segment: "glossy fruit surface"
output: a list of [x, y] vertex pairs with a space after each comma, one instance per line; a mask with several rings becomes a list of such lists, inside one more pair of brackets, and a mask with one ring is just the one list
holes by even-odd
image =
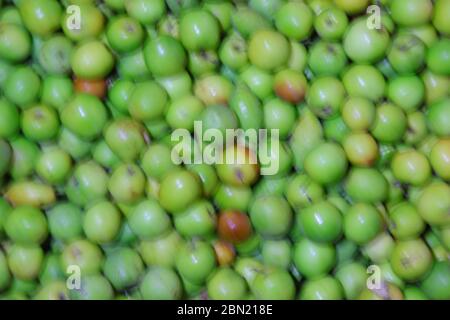
[[334, 246], [330, 244], [314, 242], [305, 238], [299, 241], [294, 247], [293, 258], [294, 263], [298, 271], [307, 278], [317, 278], [326, 274], [332, 269], [336, 261], [336, 252]]
[[150, 40], [146, 45], [144, 49], [144, 55], [146, 64], [152, 73], [157, 76], [166, 76], [175, 74], [183, 70], [186, 63], [186, 56], [183, 47], [177, 40], [167, 36], [162, 36], [158, 38]]
[[237, 243], [245, 241], [250, 235], [252, 231], [251, 228], [251, 224], [248, 216], [243, 213], [230, 211], [220, 213], [218, 220], [218, 231], [219, 235], [225, 240], [229, 241], [233, 243]]
[[333, 242], [341, 235], [342, 229], [342, 219], [341, 214], [337, 208], [328, 202], [320, 202], [305, 209], [300, 213], [299, 218], [306, 236], [313, 241], [322, 242]]
[[419, 240], [410, 240], [397, 243], [392, 254], [391, 266], [394, 272], [400, 277], [408, 281], [414, 281], [420, 279], [425, 276], [432, 266], [432, 258], [431, 253], [423, 241]]
[[344, 231], [346, 238], [358, 244], [365, 244], [374, 239], [377, 234], [381, 231], [382, 223], [380, 214], [375, 207], [364, 203], [360, 203], [352, 206], [344, 216]]
[[71, 59], [71, 65], [74, 72], [78, 77], [89, 79], [96, 79], [103, 78], [109, 74], [114, 65], [114, 59], [112, 55], [102, 43], [97, 41], [89, 41], [76, 48]]
[[339, 145], [332, 143], [323, 143], [311, 151], [305, 159], [305, 170], [313, 179], [322, 184], [328, 184], [335, 183], [343, 177], [347, 168], [347, 160], [344, 152]]
[[272, 196], [267, 196], [256, 199], [250, 210], [250, 216], [252, 223], [256, 230], [258, 232], [264, 235], [271, 236], [281, 236], [287, 233], [291, 225], [292, 219], [292, 212], [287, 201], [280, 197]]
[[243, 298], [246, 292], [246, 285], [245, 281], [241, 276], [231, 269], [227, 268], [223, 268], [218, 270], [214, 276], [209, 280], [207, 285], [208, 291], [208, 295], [211, 299], [216, 300], [234, 300]]
[[271, 30], [261, 30], [252, 35], [249, 44], [248, 51], [250, 62], [256, 66], [265, 70], [271, 70], [283, 66], [288, 60], [290, 50], [288, 40], [281, 34]]

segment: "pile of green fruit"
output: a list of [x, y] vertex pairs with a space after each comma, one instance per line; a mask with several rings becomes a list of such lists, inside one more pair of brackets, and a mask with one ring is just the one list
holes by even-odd
[[[450, 0], [204, 0], [0, 0], [0, 297], [4, 299], [450, 299]], [[180, 128], [193, 134], [196, 120], [206, 129], [279, 130], [268, 157], [279, 165], [275, 175], [262, 175], [261, 155], [249, 146], [225, 140], [223, 152], [234, 151], [260, 163], [175, 163], [173, 133]]]

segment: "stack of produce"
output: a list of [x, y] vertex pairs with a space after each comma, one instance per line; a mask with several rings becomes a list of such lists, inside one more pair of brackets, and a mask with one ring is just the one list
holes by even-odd
[[[0, 297], [4, 299], [450, 299], [450, 0], [233, 0], [60, 0], [0, 0]], [[220, 156], [237, 154], [246, 161], [213, 161], [205, 156], [212, 145]], [[257, 145], [225, 136], [227, 132], [238, 131], [258, 137]], [[224, 140], [212, 142], [202, 132], [222, 134]], [[202, 151], [199, 161], [191, 161], [197, 149]]]

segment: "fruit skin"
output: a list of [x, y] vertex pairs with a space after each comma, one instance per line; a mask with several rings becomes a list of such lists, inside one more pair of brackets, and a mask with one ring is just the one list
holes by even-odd
[[48, 224], [49, 232], [53, 238], [67, 242], [74, 240], [79, 237], [80, 237], [83, 231], [82, 226], [82, 212], [80, 208], [73, 204], [69, 202], [63, 202], [57, 204], [48, 211], [47, 210]]
[[407, 34], [400, 34], [395, 37], [388, 51], [387, 57], [389, 62], [394, 70], [401, 74], [413, 74], [419, 70], [423, 66], [425, 58], [426, 51], [426, 47], [422, 40], [414, 35], [406, 33]]
[[260, 30], [253, 34], [250, 40], [248, 48], [248, 53], [250, 62], [257, 67], [269, 71], [281, 67], [287, 63], [289, 56], [290, 50], [288, 41], [284, 37], [284, 36], [275, 31], [269, 30]]
[[39, 210], [35, 208], [26, 206], [22, 206], [14, 209], [10, 214], [5, 222], [5, 230], [8, 237], [16, 243], [26, 245], [40, 244], [45, 240], [48, 234], [47, 221], [43, 213]]
[[177, 170], [167, 174], [164, 178], [161, 183], [159, 195], [159, 200], [162, 207], [171, 213], [175, 214], [180, 212], [200, 197], [202, 190], [200, 179], [195, 175], [186, 170]]
[[348, 18], [343, 10], [334, 7], [330, 7], [317, 15], [314, 21], [314, 26], [315, 30], [320, 37], [325, 40], [335, 41], [341, 39], [345, 32], [347, 28], [348, 24]]
[[305, 174], [301, 174], [291, 178], [286, 187], [284, 193], [288, 201], [293, 209], [299, 209], [307, 207], [311, 204], [319, 202], [323, 199], [324, 195], [324, 189], [322, 185], [312, 180], [309, 176]]
[[219, 241], [214, 242], [214, 248], [216, 256], [217, 264], [220, 266], [226, 266], [230, 265], [234, 262], [235, 256], [236, 255], [235, 250], [232, 244], [222, 240], [217, 240]]
[[342, 219], [341, 214], [336, 207], [327, 201], [323, 201], [315, 204], [302, 210], [298, 216], [298, 220], [301, 224], [306, 236], [313, 241], [329, 243], [333, 242], [340, 237], [342, 230]]
[[72, 97], [74, 89], [72, 82], [68, 77], [62, 76], [48, 76], [43, 80], [41, 89], [42, 93], [41, 97], [42, 103], [53, 107], [60, 111], [65, 107]]
[[264, 117], [264, 113], [261, 107], [261, 103], [255, 94], [246, 85], [242, 83], [236, 87], [230, 98], [229, 103], [230, 108], [233, 110], [237, 117], [241, 126], [243, 130], [252, 129], [260, 129], [263, 125]]
[[107, 86], [106, 81], [102, 79], [98, 80], [88, 80], [77, 78], [75, 78], [74, 83], [74, 88], [76, 92], [78, 92], [90, 94], [95, 96], [101, 99], [106, 95], [107, 90]]
[[380, 288], [372, 289], [365, 288], [361, 293], [358, 298], [358, 300], [403, 300], [404, 297], [402, 291], [396, 286], [388, 282], [383, 280], [380, 284]]
[[294, 40], [299, 41], [303, 40], [309, 36], [312, 30], [314, 16], [311, 10], [307, 5], [303, 3], [291, 2], [287, 2], [278, 9], [275, 15], [275, 24], [277, 29], [282, 33], [288, 37]]
[[401, 240], [407, 240], [414, 239], [418, 238], [425, 229], [426, 226], [425, 223], [420, 216], [415, 206], [407, 202], [402, 202], [394, 207], [390, 213], [389, 211], [390, 222], [389, 229], [396, 239]]
[[448, 53], [450, 49], [450, 40], [445, 38], [435, 41], [429, 49], [427, 53], [426, 62], [429, 69], [433, 72], [442, 75], [450, 76], [450, 58]]
[[148, 266], [157, 265], [171, 268], [175, 266], [175, 261], [177, 253], [184, 244], [184, 241], [179, 234], [175, 230], [171, 230], [169, 233], [158, 238], [150, 240], [141, 241], [138, 248], [140, 254], [144, 262]]
[[132, 204], [137, 202], [143, 196], [146, 180], [144, 174], [141, 169], [137, 165], [130, 163], [125, 163], [117, 166], [111, 176], [108, 182], [108, 189], [110, 193], [114, 200], [120, 203], [127, 204]]
[[430, 106], [427, 115], [427, 125], [430, 131], [437, 135], [442, 137], [446, 137], [450, 136], [450, 130], [449, 126], [450, 120], [450, 99], [447, 98], [435, 103]]
[[391, 163], [391, 167], [395, 177], [401, 182], [405, 183], [409, 183], [416, 186], [424, 185], [430, 177], [431, 173], [431, 169], [429, 163], [427, 159], [423, 154], [414, 150], [409, 151], [405, 151], [397, 153], [394, 157]]
[[69, 298], [69, 293], [65, 283], [62, 281], [55, 281], [51, 282], [47, 283], [49, 284], [44, 284], [37, 294], [32, 298], [35, 300], [68, 300]]
[[108, 40], [109, 45], [116, 51], [120, 53], [126, 52], [130, 52], [138, 48], [141, 44], [144, 38], [144, 32], [142, 27], [136, 20], [129, 17], [122, 16], [114, 19], [110, 22], [106, 32], [106, 36]]
[[359, 18], [351, 22], [343, 40], [344, 49], [348, 57], [356, 63], [363, 64], [365, 63], [370, 64], [379, 61], [384, 56], [389, 44], [389, 32], [383, 27], [377, 30], [369, 29], [365, 18]]
[[245, 6], [238, 6], [235, 11], [231, 18], [231, 22], [233, 27], [245, 38], [247, 38], [256, 32], [260, 30], [266, 29], [271, 27], [270, 22], [263, 16], [256, 11], [252, 9]]
[[53, 204], [56, 200], [56, 196], [54, 188], [48, 185], [35, 181], [25, 180], [20, 181], [12, 183], [9, 187], [4, 195], [7, 200], [14, 206], [18, 206], [23, 205], [32, 206], [37, 208]]
[[250, 218], [256, 232], [265, 236], [272, 237], [280, 237], [284, 235], [288, 232], [292, 222], [292, 212], [287, 201], [280, 197], [267, 195], [256, 199], [250, 209]]
[[262, 244], [261, 253], [264, 264], [269, 266], [283, 269], [287, 269], [291, 266], [292, 260], [292, 246], [289, 240], [265, 240]]
[[189, 74], [185, 71], [175, 75], [166, 77], [159, 77], [155, 80], [166, 90], [171, 99], [177, 99], [182, 97], [191, 93], [192, 80]]
[[216, 266], [215, 254], [213, 248], [208, 243], [194, 240], [182, 247], [176, 258], [176, 267], [180, 275], [190, 281], [197, 284], [203, 284], [214, 270]]
[[[13, 179], [19, 180], [28, 176], [32, 173], [37, 160], [40, 154], [40, 151], [37, 145], [33, 142], [28, 140], [20, 136], [15, 139], [11, 140], [10, 145], [3, 141], [2, 146], [2, 151], [5, 156], [6, 163], [2, 165], [4, 165], [11, 169], [10, 174]], [[10, 154], [10, 157], [7, 156]]]
[[171, 230], [171, 222], [168, 215], [156, 201], [148, 199], [149, 200], [144, 200], [135, 206], [127, 216], [127, 220], [133, 233], [143, 240], [156, 238], [167, 233]]
[[300, 291], [299, 300], [342, 300], [344, 295], [342, 287], [338, 280], [329, 276], [318, 279], [310, 280], [305, 281]]
[[369, 4], [369, 0], [358, 1], [348, 0], [335, 0], [334, 2], [337, 7], [343, 10], [347, 13], [351, 15], [352, 15], [363, 12], [367, 7]]
[[343, 48], [341, 44], [330, 42], [322, 41], [318, 41], [311, 46], [308, 58], [308, 65], [313, 73], [318, 76], [336, 76], [340, 74], [344, 69], [347, 63], [347, 58]]
[[31, 40], [29, 35], [23, 27], [13, 24], [8, 24], [4, 22], [1, 22], [0, 43], [0, 57], [5, 60], [11, 62], [20, 62], [26, 59], [29, 55], [31, 51]]
[[117, 208], [112, 203], [105, 201], [97, 203], [88, 209], [83, 219], [83, 230], [89, 240], [101, 244], [112, 242], [118, 234], [121, 221], [121, 215]]
[[73, 97], [73, 98], [63, 110], [61, 114], [61, 120], [62, 124], [79, 136], [84, 139], [90, 140], [101, 134], [103, 127], [106, 123], [107, 119], [107, 112], [101, 100], [91, 95], [83, 93], [79, 93]]
[[112, 70], [114, 66], [114, 59], [112, 55], [104, 45], [104, 44], [98, 41], [92, 40], [79, 45], [75, 50], [72, 56], [71, 61], [72, 69], [76, 76], [84, 79], [93, 80], [105, 78]]
[[19, 5], [19, 9], [25, 25], [32, 33], [42, 37], [44, 37], [52, 33], [58, 29], [62, 12], [60, 4], [55, 0], [37, 0], [35, 1], [21, 1]]
[[208, 297], [214, 300], [238, 300], [243, 299], [247, 291], [247, 286], [244, 279], [235, 271], [229, 268], [219, 268], [207, 283], [207, 287]]
[[312, 150], [307, 156], [304, 163], [305, 167], [305, 170], [311, 178], [321, 184], [332, 184], [340, 180], [345, 174], [348, 165], [345, 153], [339, 145], [334, 143], [322, 143]]
[[111, 285], [105, 277], [99, 274], [94, 275], [89, 275], [81, 278], [80, 289], [71, 290], [69, 293], [70, 298], [73, 300], [108, 300], [112, 299], [113, 295], [113, 289]]
[[371, 166], [375, 163], [378, 158], [378, 146], [374, 138], [370, 134], [364, 133], [349, 133], [344, 139], [343, 146], [349, 161], [351, 164], [359, 166]]
[[406, 26], [417, 25], [423, 24], [430, 20], [432, 14], [433, 6], [432, 2], [429, 0], [401, 0], [397, 1], [392, 1], [390, 5], [391, 12], [392, 18], [397, 24]]
[[55, 35], [42, 43], [41, 47], [38, 54], [38, 59], [40, 64], [45, 71], [50, 74], [61, 75], [67, 74], [71, 71], [70, 62], [70, 58], [73, 51], [73, 44], [66, 38], [60, 35]]
[[61, 265], [64, 271], [71, 265], [75, 265], [79, 266], [80, 270], [83, 274], [95, 274], [99, 272], [104, 261], [103, 253], [99, 247], [91, 242], [85, 239], [77, 239], [70, 242], [64, 247], [60, 257]]
[[83, 157], [89, 153], [91, 146], [91, 142], [82, 139], [75, 134], [67, 128], [63, 127], [60, 132], [58, 140], [58, 146], [69, 154], [74, 160], [79, 160]]
[[167, 76], [176, 74], [183, 71], [187, 61], [186, 54], [181, 44], [174, 38], [167, 36], [160, 36], [160, 37], [148, 40], [144, 48], [144, 56], [146, 64], [152, 74], [156, 76]]
[[97, 163], [92, 160], [84, 162], [80, 162], [75, 169], [73, 174], [66, 185], [66, 193], [69, 199], [70, 200], [80, 205], [85, 205], [105, 197], [107, 193], [107, 188], [108, 176], [105, 170]]
[[398, 276], [407, 281], [417, 281], [424, 277], [432, 267], [433, 263], [432, 255], [425, 243], [421, 240], [417, 239], [418, 240], [398, 241], [392, 253], [390, 264], [391, 262], [392, 269]]
[[209, 201], [203, 200], [199, 200], [190, 205], [184, 210], [174, 217], [174, 224], [176, 229], [182, 236], [190, 238], [201, 237], [207, 238], [213, 235], [217, 227], [217, 218], [214, 207]]
[[388, 94], [389, 99], [408, 113], [417, 110], [422, 104], [424, 100], [425, 96], [425, 87], [422, 81], [419, 77], [413, 76], [408, 77], [399, 77], [389, 82], [388, 87]]
[[344, 232], [346, 239], [350, 240], [360, 245], [366, 244], [375, 238], [381, 230], [382, 226], [382, 222], [380, 214], [375, 207], [365, 203], [358, 203], [351, 207], [344, 216]]
[[191, 51], [205, 50], [212, 49], [216, 49], [220, 41], [220, 27], [215, 17], [206, 10], [198, 9], [192, 9], [182, 14], [179, 25], [180, 35], [180, 39], [184, 46], [186, 48]]
[[403, 111], [398, 107], [394, 105], [389, 103], [385, 103], [378, 107], [374, 124], [371, 130], [372, 135], [379, 141], [387, 143], [392, 143], [400, 141], [404, 134], [406, 130], [407, 124], [407, 120], [405, 115]]
[[446, 16], [445, 12], [448, 12], [450, 9], [450, 4], [448, 1], [444, 0], [439, 0], [435, 2], [434, 7], [434, 14], [433, 19], [432, 21], [434, 26], [438, 31], [444, 35], [449, 36], [450, 34], [450, 24]]
[[180, 279], [176, 273], [172, 269], [161, 267], [153, 267], [148, 270], [141, 283], [139, 289], [142, 295], [143, 299], [148, 300], [176, 300], [181, 298], [183, 290]]
[[259, 177], [260, 171], [256, 155], [255, 155], [254, 151], [249, 148], [236, 144], [226, 146], [222, 156], [221, 163], [216, 163], [216, 171], [219, 178], [224, 183], [236, 186], [249, 186], [255, 183]]
[[246, 214], [235, 211], [226, 211], [219, 214], [218, 221], [218, 233], [221, 238], [232, 243], [237, 243], [242, 242], [248, 239], [252, 232], [250, 220]]
[[293, 280], [290, 274], [286, 271], [278, 269], [271, 270], [263, 271], [257, 274], [253, 282], [252, 287], [252, 291], [257, 299], [264, 300], [290, 300], [294, 299], [295, 293], [295, 285]]
[[349, 262], [340, 267], [335, 274], [336, 279], [341, 283], [345, 298], [348, 299], [356, 299], [360, 294], [367, 284], [366, 283], [368, 275], [365, 268], [362, 264], [355, 262]]
[[308, 87], [306, 79], [301, 73], [294, 71], [290, 69], [286, 69], [281, 71], [275, 75], [273, 84], [276, 95], [282, 99], [286, 101], [291, 103], [296, 104], [300, 102], [304, 99]]
[[353, 167], [350, 171], [347, 177], [346, 184], [346, 190], [349, 195], [356, 201], [374, 203], [385, 200], [387, 196], [388, 189], [388, 185], [387, 181], [383, 175], [377, 170], [373, 168], [363, 168]]
[[342, 77], [342, 81], [349, 96], [369, 99], [373, 102], [377, 102], [384, 96], [386, 83], [384, 78], [380, 71], [371, 65], [356, 64], [349, 67], [344, 73]]
[[15, 106], [3, 97], [0, 101], [0, 138], [10, 138], [14, 136], [18, 133], [19, 127], [20, 126], [19, 119], [20, 114], [19, 113], [16, 106]]
[[105, 276], [116, 290], [122, 290], [137, 283], [144, 269], [143, 263], [137, 252], [129, 248], [118, 248], [106, 257], [105, 263], [103, 268]]
[[43, 141], [50, 140], [56, 136], [58, 132], [59, 126], [59, 122], [58, 117], [56, 111], [52, 108], [45, 105], [37, 105], [26, 110], [22, 113], [21, 122], [21, 128], [23, 132], [24, 136], [30, 140], [37, 141]]
[[141, 151], [149, 141], [149, 134], [140, 123], [130, 118], [121, 118], [114, 121], [105, 128], [104, 135], [105, 141], [114, 153], [122, 160], [127, 162], [135, 160], [139, 156]]
[[439, 300], [446, 300], [450, 299], [450, 269], [448, 263], [444, 261], [440, 262], [436, 262], [430, 272], [422, 282], [420, 286], [423, 291], [429, 298]]
[[219, 105], [224, 105], [228, 104], [231, 93], [233, 88], [231, 82], [227, 79], [221, 75], [212, 73], [213, 74], [207, 74], [197, 79], [194, 85], [194, 92], [195, 96], [201, 100], [206, 106]]
[[264, 104], [263, 108], [265, 128], [269, 130], [278, 130], [279, 137], [282, 139], [288, 137], [295, 123], [296, 111], [294, 107], [289, 103], [277, 98], [275, 98], [268, 101]]
[[430, 158], [430, 163], [432, 167], [436, 174], [446, 181], [450, 181], [450, 139], [441, 139], [434, 145], [431, 151]]
[[240, 211], [247, 211], [252, 195], [250, 187], [242, 186], [244, 187], [235, 187], [230, 185], [220, 184], [217, 189], [214, 198], [215, 205], [222, 210], [233, 209]]
[[238, 33], [232, 33], [223, 40], [218, 52], [220, 60], [223, 64], [234, 70], [240, 70], [244, 68], [248, 63], [247, 44], [245, 40]]
[[427, 300], [428, 298], [422, 290], [418, 288], [413, 286], [408, 286], [410, 287], [406, 287], [403, 292], [405, 297], [405, 300]]
[[33, 244], [29, 245], [25, 245], [13, 244], [7, 251], [7, 256], [8, 266], [11, 273], [16, 279], [21, 280], [32, 280], [37, 278], [39, 274], [44, 257], [44, 253], [41, 247], [37, 245]]
[[125, 9], [128, 15], [134, 18], [144, 25], [152, 25], [162, 17], [165, 13], [167, 9], [163, 0], [132, 0], [124, 2]]
[[301, 275], [302, 275], [308, 279], [315, 279], [325, 275], [333, 268], [336, 262], [336, 251], [333, 245], [328, 243], [318, 243], [304, 238], [295, 244], [293, 254], [293, 259], [295, 266]]
[[12, 103], [17, 105], [22, 109], [26, 109], [30, 107], [37, 99], [40, 91], [41, 85], [41, 79], [31, 67], [25, 66], [19, 66], [13, 70], [8, 76], [5, 83], [4, 90], [4, 94], [7, 99]]
[[450, 187], [445, 183], [439, 181], [430, 184], [424, 188], [417, 200], [417, 208], [421, 216], [429, 225], [434, 226], [444, 226], [450, 224], [450, 218], [448, 214], [448, 210], [450, 209]]
[[73, 11], [69, 12], [66, 11], [61, 20], [61, 26], [65, 36], [71, 40], [77, 42], [82, 42], [86, 40], [98, 37], [102, 33], [104, 29], [105, 22], [105, 18], [100, 9], [95, 6], [91, 3], [77, 3], [80, 15], [80, 28], [73, 28], [71, 23], [73, 19]]

